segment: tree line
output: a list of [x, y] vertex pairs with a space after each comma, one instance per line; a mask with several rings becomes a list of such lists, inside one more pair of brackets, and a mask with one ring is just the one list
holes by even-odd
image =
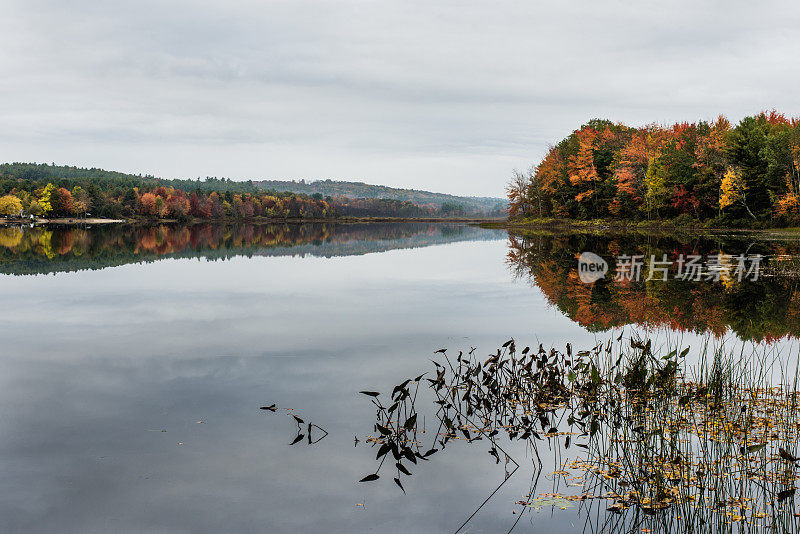
[[639, 128], [597, 119], [590, 121], [551, 148], [541, 162], [524, 173], [516, 172], [507, 189], [510, 218], [625, 219], [632, 220], [681, 218], [701, 221], [722, 226], [778, 226], [800, 223], [800, 120], [772, 111], [744, 118], [735, 127], [723, 116], [712, 122], [678, 123], [671, 126], [650, 125]]
[[175, 219], [183, 221], [190, 219], [248, 219], [256, 217], [318, 219], [334, 217], [330, 204], [324, 200], [301, 195], [268, 193], [256, 194], [245, 193], [241, 194], [230, 191], [212, 192], [197, 191], [190, 193], [170, 187], [159, 186], [149, 191], [138, 187], [124, 187], [102, 190], [91, 182], [85, 187], [78, 184], [72, 188], [57, 186], [50, 182], [37, 187], [35, 183], [18, 181], [12, 184], [1, 184], [7, 191], [0, 198], [0, 215], [11, 216], [55, 217], [82, 217], [95, 214], [101, 217], [112, 218]]
[[439, 206], [394, 199], [331, 197], [316, 193], [310, 195], [291, 192], [265, 191], [252, 183], [213, 178], [202, 180], [166, 180], [101, 170], [39, 164], [0, 164], [0, 217], [84, 217], [89, 215], [115, 219], [174, 219], [182, 221], [193, 219], [249, 219], [254, 218], [315, 220], [350, 216], [357, 217], [395, 217], [408, 218], [465, 216], [464, 206], [447, 202]]

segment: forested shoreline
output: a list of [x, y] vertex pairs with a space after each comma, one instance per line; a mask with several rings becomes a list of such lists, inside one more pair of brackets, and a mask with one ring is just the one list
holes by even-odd
[[261, 218], [275, 220], [324, 220], [366, 217], [409, 219], [428, 218], [458, 218], [488, 216], [457, 204], [420, 204], [407, 200], [376, 198], [353, 198], [261, 189], [251, 181], [239, 182], [226, 179], [210, 178], [203, 180], [164, 180], [149, 176], [139, 176], [103, 170], [41, 164], [0, 164], [0, 217], [45, 219], [98, 217], [107, 219], [176, 220], [183, 222], [193, 220], [245, 220]]
[[509, 218], [513, 220], [554, 218], [563, 220], [670, 221], [680, 225], [696, 224], [713, 227], [782, 227], [800, 224], [800, 120], [772, 111], [744, 118], [735, 127], [723, 116], [712, 122], [680, 123], [669, 126], [651, 125], [635, 128], [605, 120], [591, 120], [550, 149], [542, 161], [525, 173], [516, 172], [508, 188]]

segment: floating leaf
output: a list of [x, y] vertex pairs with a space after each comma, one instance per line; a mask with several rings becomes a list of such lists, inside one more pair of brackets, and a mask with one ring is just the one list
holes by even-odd
[[573, 503], [569, 499], [558, 497], [553, 498], [538, 498], [534, 499], [527, 504], [527, 506], [534, 507], [554, 506], [558, 506], [564, 508], [568, 508], [573, 506]]
[[376, 472], [375, 474], [371, 474], [366, 476], [360, 480], [358, 481], [361, 482], [367, 482], [374, 481], [379, 479], [379, 476]]

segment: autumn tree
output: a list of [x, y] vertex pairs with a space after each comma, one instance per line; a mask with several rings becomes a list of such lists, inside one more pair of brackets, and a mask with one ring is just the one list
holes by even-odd
[[[181, 193], [174, 192], [168, 196], [165, 205], [165, 214], [169, 217], [175, 218], [181, 220], [185, 219], [189, 215], [190, 209], [190, 201]], [[157, 202], [162, 197], [158, 197], [156, 201]]]
[[44, 212], [38, 200], [32, 200], [27, 210], [27, 213], [36, 217], [43, 216]]
[[38, 189], [34, 192], [37, 198], [37, 202], [42, 215], [47, 215], [53, 210], [52, 199], [53, 194], [56, 189], [54, 185], [49, 182], [44, 188]]
[[80, 214], [85, 215], [91, 208], [91, 199], [88, 191], [80, 186], [76, 186], [72, 191], [73, 203], [73, 207], [75, 214]]
[[701, 216], [713, 216], [718, 209], [718, 198], [720, 185], [726, 169], [726, 155], [727, 137], [730, 131], [730, 122], [724, 117], [720, 115], [714, 123], [700, 122], [697, 129], [698, 134], [696, 140], [693, 166], [696, 171], [696, 180], [695, 189], [699, 203]]
[[742, 206], [754, 220], [756, 217], [749, 208], [747, 202], [747, 192], [748, 186], [744, 179], [741, 169], [729, 166], [724, 175], [721, 183], [719, 204], [721, 209], [737, 206]]
[[566, 163], [562, 153], [562, 149], [558, 147], [551, 147], [545, 157], [539, 165], [535, 167], [534, 176], [538, 196], [537, 203], [541, 206], [543, 215], [549, 215], [554, 214], [560, 216], [567, 216], [567, 205], [572, 195], [572, 189], [568, 177]]
[[674, 217], [685, 213], [700, 221], [719, 216], [724, 208], [729, 215], [735, 215], [737, 209], [752, 219], [763, 219], [775, 215], [791, 215], [800, 208], [795, 206], [800, 198], [800, 122], [773, 111], [745, 118], [735, 128], [722, 116], [711, 122], [683, 122], [668, 126], [651, 125], [636, 129], [602, 120], [592, 120], [551, 148], [529, 177], [515, 174], [508, 188], [511, 216], [516, 216], [535, 203], [545, 215], [580, 218], [638, 218], [646, 213], [648, 217]]
[[71, 193], [67, 188], [59, 187], [52, 192], [51, 199], [52, 212], [61, 215], [72, 215], [74, 212], [74, 200]]
[[650, 152], [648, 144], [649, 131], [645, 130], [634, 132], [630, 137], [628, 141], [616, 155], [616, 163], [614, 173], [615, 194], [609, 206], [609, 211], [616, 216], [631, 216], [642, 208], [645, 192], [645, 179], [650, 156]]
[[597, 138], [597, 133], [592, 127], [585, 127], [576, 132], [577, 149], [576, 153], [570, 156], [568, 162], [569, 181], [576, 190], [575, 201], [588, 212], [592, 209], [588, 206], [596, 192], [599, 177], [594, 162], [594, 150]]
[[190, 200], [190, 212], [193, 217], [202, 218], [209, 218], [211, 215], [211, 210], [210, 203], [204, 199], [203, 199], [196, 193], [192, 193]]
[[139, 200], [140, 208], [140, 214], [145, 216], [152, 217], [159, 217], [161, 214], [156, 205], [156, 201], [158, 197], [152, 193], [146, 193], [141, 196]]
[[646, 182], [646, 204], [648, 213], [655, 211], [656, 213], [667, 204], [666, 202], [669, 197], [669, 191], [667, 185], [666, 174], [666, 170], [663, 164], [659, 153], [650, 159], [646, 173], [645, 184]]
[[513, 178], [506, 188], [507, 196], [509, 200], [508, 213], [511, 218], [523, 217], [529, 214], [530, 209], [531, 193], [529, 190], [530, 184], [530, 178], [516, 169], [513, 172]]
[[6, 195], [1, 197], [0, 198], [0, 215], [9, 216], [19, 215], [22, 210], [22, 202], [17, 196], [13, 195]]

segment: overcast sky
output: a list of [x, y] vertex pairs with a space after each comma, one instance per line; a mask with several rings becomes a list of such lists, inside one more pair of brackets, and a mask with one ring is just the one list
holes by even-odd
[[345, 179], [463, 194], [501, 195], [511, 171], [538, 161], [549, 146], [593, 116], [634, 124], [715, 118], [720, 112], [734, 121], [760, 110], [775, 108], [793, 116], [800, 116], [800, 2], [712, 2], [444, 1], [254, 0], [196, 1], [0, 0], [0, 160], [73, 164], [170, 177], [225, 176], [235, 179]]

